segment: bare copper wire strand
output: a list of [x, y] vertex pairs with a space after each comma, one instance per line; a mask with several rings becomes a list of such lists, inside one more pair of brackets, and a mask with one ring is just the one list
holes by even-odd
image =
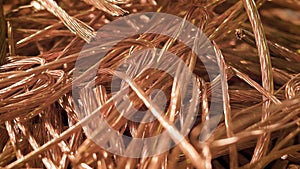
[[[256, 1], [256, 8], [249, 13], [254, 15], [260, 7], [265, 33], [269, 40], [259, 41], [261, 45], [254, 45], [260, 30], [252, 26], [253, 33], [248, 32], [252, 27], [247, 21], [247, 14], [243, 9], [242, 1], [235, 2], [219, 0], [200, 1], [194, 4], [186, 0], [173, 2], [172, 1], [100, 1], [122, 9], [118, 15], [124, 15], [123, 10], [132, 13], [147, 11], [160, 11], [183, 17], [203, 29], [211, 39], [213, 39], [224, 57], [223, 62], [223, 71], [211, 83], [206, 77], [204, 68], [186, 46], [167, 37], [149, 34], [130, 37], [122, 42], [106, 55], [102, 63], [106, 70], [99, 71], [100, 76], [96, 78], [97, 86], [92, 90], [81, 90], [81, 104], [97, 107], [87, 119], [79, 120], [76, 104], [71, 95], [73, 79], [74, 65], [82, 46], [85, 42], [81, 36], [73, 36], [71, 29], [65, 29], [63, 20], [52, 13], [42, 10], [32, 11], [32, 4], [20, 4], [16, 1], [3, 3], [8, 47], [6, 53], [6, 64], [0, 67], [0, 130], [1, 134], [0, 145], [0, 166], [5, 168], [28, 167], [54, 167], [67, 168], [71, 166], [78, 168], [121, 168], [125, 166], [131, 168], [203, 168], [228, 168], [227, 163], [233, 166], [237, 163], [244, 168], [262, 168], [268, 165], [274, 166], [294, 167], [298, 165], [299, 135], [299, 62], [300, 37], [298, 36], [299, 20], [296, 19], [299, 13], [298, 4], [295, 0]], [[106, 83], [110, 82], [111, 72], [130, 54], [141, 49], [164, 46], [166, 51], [173, 53], [186, 62], [190, 69], [197, 77], [198, 89], [193, 89], [198, 98], [197, 102], [201, 107], [198, 112], [196, 122], [189, 135], [184, 139], [187, 146], [181, 144], [162, 154], [152, 157], [139, 159], [120, 157], [100, 148], [86, 137], [80, 126], [86, 124], [99, 112], [104, 114], [108, 123], [122, 134], [127, 131], [134, 137], [148, 137], [165, 130], [159, 122], [144, 124], [137, 124], [124, 119], [113, 106], [110, 90]], [[83, 28], [91, 27], [94, 31], [117, 18], [110, 15], [116, 13], [115, 9], [97, 8], [96, 4], [88, 5], [84, 2], [69, 2], [62, 0], [56, 5], [62, 9]], [[140, 107], [145, 103], [137, 94], [146, 99], [153, 89], [159, 88], [170, 93], [173, 87], [173, 81], [164, 74], [151, 71], [144, 71], [139, 76], [128, 79], [136, 90], [129, 93], [135, 106]], [[225, 115], [206, 142], [199, 142], [199, 136], [206, 122], [215, 120], [210, 111], [211, 93], [227, 83], [227, 109], [230, 105], [231, 120]], [[262, 70], [256, 54], [263, 48], [262, 43], [268, 44], [270, 51], [270, 59], [272, 63], [272, 72], [276, 89], [275, 93], [260, 85]], [[257, 138], [263, 137], [265, 133], [271, 133], [269, 145], [270, 151], [261, 151], [266, 154], [254, 162], [250, 160], [256, 156], [251, 152], [255, 147]], [[267, 110], [268, 116], [261, 120], [261, 105], [273, 102]], [[176, 116], [170, 116], [168, 111], [162, 120], [172, 126]], [[228, 137], [228, 125], [233, 134]], [[238, 29], [236, 40], [233, 30]], [[216, 94], [221, 98], [225, 95], [220, 92]], [[199, 43], [195, 36], [194, 47]], [[153, 103], [148, 103], [148, 107], [153, 108]], [[174, 93], [174, 98], [178, 98], [178, 93]], [[232, 147], [236, 147], [236, 151], [232, 151]], [[183, 30], [179, 29], [178, 35]], [[177, 73], [180, 80], [181, 74]]]
[[[263, 28], [257, 8], [255, 2], [252, 0], [243, 0], [243, 3], [247, 13], [250, 21], [253, 28], [255, 38], [258, 49], [258, 54], [260, 59], [262, 78], [262, 85], [266, 90], [272, 94], [274, 89], [273, 84], [273, 77], [271, 69], [273, 69], [272, 68], [269, 51], [266, 39]], [[259, 138], [254, 154], [252, 161], [253, 162], [258, 160], [267, 153], [268, 145], [268, 144], [270, 140], [270, 135], [271, 134], [267, 133], [266, 134]], [[269, 108], [270, 103], [271, 102], [267, 101], [263, 104], [262, 119], [266, 119], [269, 115], [269, 112], [267, 112], [268, 106]], [[267, 98], [263, 97], [263, 101]]]
[[[104, 11], [114, 16], [118, 16], [123, 15], [127, 13], [129, 12], [125, 10], [114, 4], [111, 3], [115, 3], [115, 1], [101, 0], [84, 0], [85, 2], [94, 6], [100, 10]], [[118, 1], [118, 3], [126, 3], [126, 1]]]
[[38, 0], [39, 3], [43, 6], [51, 13], [59, 18], [65, 25], [65, 26], [69, 28], [71, 32], [79, 36], [87, 42], [90, 42], [93, 37], [94, 39], [95, 34], [93, 28], [87, 25], [83, 22], [79, 20], [77, 20], [67, 14], [63, 9], [59, 7], [55, 1], [51, 0]]
[[[220, 50], [214, 42], [215, 52], [216, 50], [217, 61], [220, 68], [221, 81], [222, 89], [222, 93], [223, 105], [225, 120], [226, 131], [227, 137], [233, 137], [234, 135], [233, 131], [232, 130], [232, 118], [230, 104], [230, 99], [228, 89], [227, 79], [227, 75], [226, 70], [227, 72], [227, 67], [225, 63], [224, 58]], [[229, 147], [230, 155], [230, 168], [232, 168], [234, 169], [238, 167], [238, 160], [237, 149], [235, 145], [233, 145]]]
[[0, 40], [1, 38], [0, 47], [0, 66], [4, 64], [6, 60], [6, 45], [7, 47], [5, 40], [4, 42], [6, 31], [6, 25], [4, 16], [3, 5], [3, 0], [1, 0], [0, 3], [0, 28], [1, 26], [0, 31]]

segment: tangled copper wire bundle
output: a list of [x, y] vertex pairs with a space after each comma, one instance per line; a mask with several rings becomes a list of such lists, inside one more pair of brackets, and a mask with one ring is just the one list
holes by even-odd
[[[296, 0], [227, 0], [173, 0], [85, 0], [81, 1], [61, 0], [28, 0], [12, 1], [0, 0], [0, 164], [0, 168], [71, 168], [221, 168], [300, 168], [300, 94], [300, 1]], [[185, 62], [191, 69], [197, 78], [200, 88], [186, 92], [195, 94], [200, 107], [193, 127], [183, 141], [168, 151], [151, 157], [139, 158], [132, 158], [120, 156], [103, 149], [87, 137], [82, 128], [83, 120], [79, 118], [72, 92], [72, 85], [76, 80], [73, 75], [76, 60], [84, 45], [91, 42], [96, 31], [105, 25], [125, 15], [142, 12], [158, 12], [176, 15], [192, 23], [204, 32], [215, 48], [217, 59], [212, 61], [218, 64], [220, 73], [210, 82], [207, 73], [200, 61], [192, 60], [193, 52], [183, 44], [165, 36], [154, 34], [143, 34], [126, 38], [106, 54], [96, 79], [97, 85], [94, 90], [83, 89], [80, 93], [81, 104], [92, 107], [99, 107], [109, 125], [118, 131], [134, 137], [149, 137], [160, 133], [180, 117], [167, 109], [162, 119], [147, 124], [132, 122], [118, 113], [111, 100], [112, 94], [110, 84], [113, 70], [128, 57], [130, 53], [150, 46], [159, 47], [174, 54]], [[173, 79], [164, 72], [150, 69], [126, 80], [133, 82], [130, 92], [132, 104], [138, 108], [152, 108], [145, 98], [154, 90], [158, 88], [168, 94], [168, 106], [181, 107], [170, 101], [180, 99], [178, 93], [173, 90]], [[217, 127], [205, 141], [199, 141], [199, 135], [210, 112], [211, 93], [222, 88], [218, 102], [223, 106], [223, 115]]]

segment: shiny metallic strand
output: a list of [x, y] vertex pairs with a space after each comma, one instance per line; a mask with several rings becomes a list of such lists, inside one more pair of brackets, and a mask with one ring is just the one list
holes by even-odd
[[0, 3], [0, 28], [1, 26], [0, 31], [0, 40], [1, 38], [0, 45], [0, 65], [3, 65], [5, 63], [6, 57], [6, 46], [7, 46], [5, 41], [4, 38], [5, 40], [6, 29], [6, 25], [4, 16], [3, 7], [3, 0], [1, 0]]
[[90, 4], [94, 6], [98, 9], [108, 13], [114, 16], [118, 16], [123, 15], [129, 12], [121, 8], [114, 4], [111, 4], [116, 2], [119, 3], [127, 3], [124, 1], [125, 2], [121, 1], [115, 1], [99, 0], [82, 0], [88, 4]]
[[62, 8], [58, 6], [56, 2], [52, 0], [38, 0], [39, 3], [46, 9], [51, 13], [58, 17], [65, 25], [67, 27], [68, 27], [71, 32], [79, 36], [87, 42], [90, 42], [91, 40], [95, 35], [93, 28], [92, 28], [81, 21], [76, 19], [77, 18], [73, 18], [66, 13]]
[[[6, 46], [0, 54], [6, 56], [6, 64], [0, 65], [0, 166], [7, 168], [25, 167], [64, 168], [158, 168], [266, 168], [270, 167], [285, 168], [300, 167], [299, 157], [300, 145], [299, 133], [300, 71], [300, 38], [299, 34], [300, 20], [299, 2], [295, 0], [275, 0], [271, 1], [259, 0], [228, 1], [220, 0], [194, 1], [183, 0], [179, 1], [145, 0], [100, 0], [68, 1], [38, 0], [26, 5], [16, 2], [3, 1], [3, 10], [5, 21], [0, 18], [2, 35], [6, 36], [5, 40], [1, 37], [0, 47]], [[118, 156], [102, 149], [91, 140], [86, 138], [81, 125], [87, 123], [101, 112], [110, 126], [122, 133], [129, 131], [133, 137], [150, 137], [174, 125], [174, 120], [181, 117], [175, 111], [181, 106], [175, 103], [180, 99], [177, 84], [166, 73], [148, 70], [142, 72], [137, 76], [125, 76], [113, 70], [133, 52], [150, 47], [160, 47], [165, 51], [175, 54], [187, 64], [190, 70], [195, 72], [197, 87], [185, 92], [197, 100], [192, 103], [201, 105], [195, 124], [183, 142], [166, 152], [156, 156], [138, 159]], [[145, 12], [143, 11], [158, 11], [177, 15], [193, 23], [204, 31], [209, 39], [214, 41], [222, 73], [209, 83], [203, 66], [197, 62], [193, 53], [183, 44], [165, 36], [149, 34], [143, 34], [125, 39], [105, 56], [101, 64], [104, 69], [99, 70], [99, 75], [95, 80], [97, 84], [94, 88], [84, 88], [80, 93], [80, 104], [90, 108], [90, 115], [82, 120], [76, 116], [78, 109], [72, 96], [72, 83], [76, 83], [79, 79], [72, 79], [76, 59], [84, 44], [92, 39], [95, 30], [127, 13]], [[157, 121], [141, 124], [127, 120], [115, 108], [108, 83], [115, 72], [123, 79], [127, 81], [133, 90], [128, 93], [135, 107], [139, 108], [145, 105], [155, 113], [155, 107], [148, 97], [151, 92], [158, 88], [171, 95], [167, 98], [171, 105], [164, 116], [156, 114]], [[224, 102], [224, 116], [212, 134], [203, 142], [199, 141], [200, 132], [206, 129], [204, 123], [215, 118], [208, 116], [212, 92], [222, 87], [226, 90], [216, 93]], [[174, 70], [179, 83], [183, 84], [184, 77], [179, 73], [182, 68], [166, 64], [164, 66]], [[106, 140], [113, 139], [105, 136], [101, 130], [94, 130]], [[143, 65], [148, 59], [140, 57], [138, 64]], [[91, 85], [89, 76], [82, 76], [86, 83]], [[179, 26], [174, 33], [178, 36], [182, 30]], [[199, 43], [195, 37], [194, 44], [196, 48]], [[126, 110], [126, 103], [119, 104]], [[170, 133], [174, 139], [178, 139], [174, 133]], [[138, 69], [129, 71], [133, 75]], [[86, 49], [85, 53], [89, 54], [91, 49]], [[165, 24], [166, 29], [173, 26]], [[146, 147], [142, 152], [150, 151]], [[188, 108], [184, 113], [190, 113]], [[216, 69], [212, 66], [207, 69]], [[220, 98], [217, 102], [223, 102]]]
[[[234, 137], [234, 133], [232, 130], [232, 117], [230, 103], [229, 94], [228, 90], [227, 75], [226, 70], [227, 72], [227, 67], [224, 60], [224, 57], [221, 52], [219, 48], [214, 43], [217, 57], [218, 64], [220, 68], [220, 72], [222, 88], [222, 94], [224, 113], [225, 119], [226, 133], [227, 137]], [[236, 145], [232, 145], [229, 147], [230, 161], [230, 168], [234, 168], [233, 169], [238, 167], [238, 158]]]

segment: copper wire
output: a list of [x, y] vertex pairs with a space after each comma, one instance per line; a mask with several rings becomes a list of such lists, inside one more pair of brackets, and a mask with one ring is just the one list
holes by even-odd
[[[38, 0], [28, 4], [0, 0], [0, 24], [1, 43], [0, 58], [5, 58], [5, 64], [0, 65], [0, 167], [11, 168], [29, 167], [56, 168], [160, 168], [232, 168], [299, 167], [299, 135], [300, 69], [299, 4], [297, 0], [275, 0], [271, 1], [259, 0], [228, 1], [220, 0], [193, 1], [183, 0], [179, 1], [143, 0], [126, 1], [120, 0], [100, 0], [68, 1]], [[92, 47], [81, 52], [82, 46], [93, 38], [97, 29], [126, 14], [136, 13], [145, 11], [162, 12], [177, 15], [194, 24], [212, 40], [218, 57], [200, 61], [219, 63], [219, 68], [211, 65], [205, 68], [192, 51], [202, 49], [198, 37], [191, 39], [193, 50], [173, 38], [154, 34], [143, 34], [125, 39], [108, 52], [103, 59], [96, 78], [91, 79], [88, 71], [76, 79], [73, 78], [75, 63], [80, 52], [87, 53], [86, 58], [92, 57]], [[152, 70], [143, 71], [137, 75], [133, 74], [126, 75], [114, 70], [125, 60], [132, 57], [134, 52], [153, 47], [162, 48], [160, 59], [164, 62], [162, 55], [169, 51], [179, 57], [196, 76], [195, 87], [191, 89], [184, 89], [186, 94], [193, 98], [191, 105], [199, 105], [194, 125], [187, 136], [181, 136], [173, 121], [178, 120], [182, 124], [181, 114], [177, 112], [181, 107], [179, 103], [181, 98], [178, 86], [185, 84], [182, 68], [168, 61], [163, 66], [175, 71], [177, 82], [164, 72]], [[87, 137], [81, 127], [96, 117], [101, 113], [109, 125], [121, 134], [128, 134], [133, 137], [146, 138], [162, 133], [165, 129], [171, 129], [170, 138], [181, 142], [171, 149], [161, 154], [150, 157], [140, 158], [123, 157], [112, 153], [100, 147]], [[115, 107], [110, 85], [113, 75], [125, 81], [130, 89], [128, 95], [136, 108], [147, 108], [155, 115], [156, 121], [140, 124], [126, 119]], [[205, 123], [218, 120], [210, 110], [211, 101], [223, 104], [224, 115], [211, 134], [206, 134], [206, 141], [199, 141], [200, 133], [209, 131]], [[168, 107], [165, 111], [157, 109], [155, 104], [149, 98], [150, 93], [156, 89], [160, 89], [167, 94]], [[72, 97], [72, 84], [82, 80], [87, 87], [79, 92], [80, 101]], [[168, 31], [173, 31], [175, 38], [184, 33], [183, 24], [175, 29], [168, 22], [163, 26]], [[220, 69], [220, 73], [209, 80], [205, 69]], [[114, 140], [99, 128], [93, 132], [105, 140]], [[82, 119], [77, 116], [81, 110], [77, 103], [81, 104], [88, 113], [86, 118]], [[136, 65], [142, 65], [148, 61], [146, 57], [140, 57]], [[126, 110], [127, 105], [121, 101], [120, 106]], [[91, 80], [95, 80], [96, 85], [91, 89]], [[182, 113], [190, 114], [192, 110], [186, 109]], [[153, 23], [153, 29], [157, 29], [158, 23]], [[213, 100], [212, 92], [219, 98]], [[138, 71], [130, 68], [128, 72]], [[149, 151], [146, 149], [130, 151]], [[117, 146], [122, 142], [115, 141]], [[125, 28], [115, 27], [120, 30]]]

